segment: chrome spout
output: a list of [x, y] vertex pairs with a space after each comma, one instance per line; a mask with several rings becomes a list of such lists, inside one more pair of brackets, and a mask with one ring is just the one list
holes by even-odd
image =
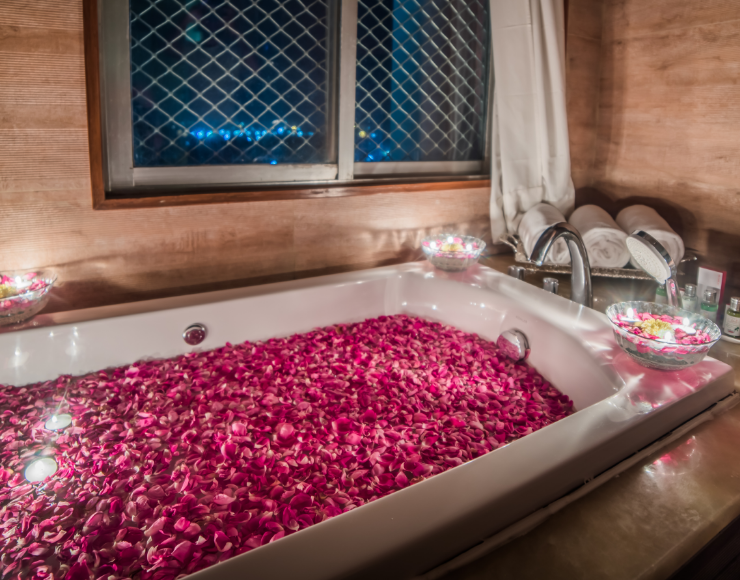
[[646, 232], [638, 230], [632, 233], [627, 239], [626, 244], [634, 260], [643, 270], [649, 274], [660, 284], [666, 287], [668, 305], [678, 308], [682, 308], [678, 298], [678, 287], [676, 282], [677, 274], [676, 265], [665, 247], [652, 236]]
[[554, 242], [561, 237], [565, 239], [568, 247], [571, 259], [571, 300], [588, 307], [592, 307], [593, 298], [590, 266], [586, 249], [580, 234], [575, 228], [566, 222], [561, 222], [551, 226], [544, 231], [537, 241], [531, 253], [530, 260], [541, 267]]

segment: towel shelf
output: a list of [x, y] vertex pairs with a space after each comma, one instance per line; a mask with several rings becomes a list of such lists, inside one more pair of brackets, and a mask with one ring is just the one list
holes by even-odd
[[[563, 265], [545, 264], [538, 266], [529, 260], [525, 253], [523, 245], [519, 237], [511, 234], [505, 234], [499, 238], [499, 242], [506, 244], [514, 250], [515, 254], [515, 261], [528, 271], [571, 275], [571, 269], [570, 265]], [[605, 268], [591, 267], [591, 273], [592, 277], [619, 278], [626, 279], [651, 280], [654, 279], [645, 272], [634, 268], [629, 265], [624, 268]], [[697, 260], [696, 254], [687, 248], [681, 264]]]

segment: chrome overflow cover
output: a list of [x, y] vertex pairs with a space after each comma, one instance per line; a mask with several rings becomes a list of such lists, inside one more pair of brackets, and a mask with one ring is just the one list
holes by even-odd
[[509, 329], [501, 334], [498, 338], [496, 344], [503, 354], [512, 360], [517, 361], [525, 360], [529, 356], [530, 350], [529, 344], [525, 334], [517, 329]]
[[189, 345], [194, 346], [203, 342], [207, 335], [207, 330], [204, 324], [196, 323], [187, 327], [183, 333], [183, 340]]

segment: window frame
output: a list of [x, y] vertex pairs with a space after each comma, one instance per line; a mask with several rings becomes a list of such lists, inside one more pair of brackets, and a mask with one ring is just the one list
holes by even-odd
[[382, 191], [390, 184], [416, 185], [412, 189], [419, 190], [429, 183], [448, 184], [449, 188], [478, 187], [489, 183], [493, 90], [493, 58], [488, 52], [484, 158], [480, 161], [423, 162], [355, 162], [355, 100], [358, 0], [330, 0], [329, 35], [336, 52], [329, 66], [328, 83], [332, 94], [328, 108], [329, 134], [333, 136], [337, 162], [328, 164], [237, 165], [138, 168], [133, 165], [129, 28], [121, 23], [128, 23], [129, 0], [83, 0], [83, 14], [91, 175], [94, 208], [140, 207], [251, 200], [360, 195]]

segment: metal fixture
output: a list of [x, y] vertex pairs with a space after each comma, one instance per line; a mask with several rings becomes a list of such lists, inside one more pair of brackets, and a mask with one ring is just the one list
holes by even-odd
[[520, 266], [512, 265], [508, 269], [508, 275], [520, 280], [524, 280], [525, 276], [525, 268]]
[[644, 231], [638, 230], [629, 235], [626, 241], [627, 246], [636, 264], [655, 279], [660, 284], [665, 284], [668, 304], [673, 307], [680, 307], [678, 299], [678, 290], [676, 282], [676, 265], [665, 247], [652, 236]]
[[184, 340], [188, 345], [195, 346], [203, 342], [207, 335], [207, 329], [204, 324], [196, 323], [186, 328], [182, 335]]
[[559, 280], [555, 278], [549, 277], [543, 278], [543, 289], [546, 291], [557, 295], [559, 287]]
[[529, 355], [530, 351], [528, 339], [524, 333], [516, 329], [509, 329], [501, 334], [497, 340], [497, 346], [504, 355], [514, 361], [521, 361], [526, 359]]
[[571, 300], [588, 307], [592, 306], [593, 299], [592, 290], [590, 266], [586, 249], [580, 234], [577, 229], [566, 222], [560, 222], [547, 228], [541, 235], [537, 241], [530, 257], [530, 261], [534, 262], [537, 266], [542, 266], [547, 255], [554, 242], [561, 237], [566, 241], [571, 256]]

